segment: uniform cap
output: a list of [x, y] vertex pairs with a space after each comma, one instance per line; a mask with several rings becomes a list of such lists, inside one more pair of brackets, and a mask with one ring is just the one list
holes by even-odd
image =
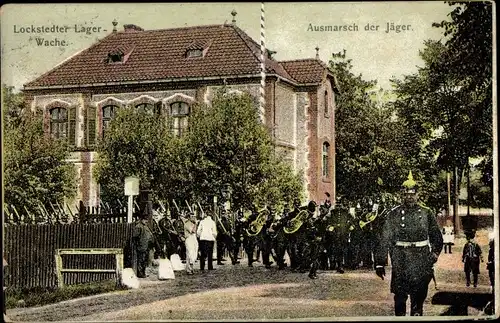
[[410, 170], [408, 175], [408, 179], [407, 180], [403, 182], [402, 187], [403, 185], [403, 190], [408, 193], [416, 193], [417, 184], [413, 177], [411, 170]]

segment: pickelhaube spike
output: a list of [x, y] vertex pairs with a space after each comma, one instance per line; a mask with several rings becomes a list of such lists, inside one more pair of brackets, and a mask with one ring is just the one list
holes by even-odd
[[404, 181], [402, 185], [404, 190], [410, 192], [415, 192], [417, 184], [413, 177], [412, 172], [410, 169], [408, 176], [408, 180]]

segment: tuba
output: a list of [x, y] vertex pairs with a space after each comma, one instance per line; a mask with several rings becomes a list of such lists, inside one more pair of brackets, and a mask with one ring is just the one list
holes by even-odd
[[249, 236], [254, 236], [258, 235], [261, 231], [266, 222], [267, 218], [268, 217], [270, 213], [268, 209], [267, 208], [260, 211], [256, 219], [250, 223], [248, 229], [247, 227], [246, 231]]
[[307, 220], [308, 216], [308, 210], [300, 210], [297, 215], [286, 224], [283, 229], [285, 233], [289, 234], [293, 234], [294, 233], [301, 227], [305, 220]]

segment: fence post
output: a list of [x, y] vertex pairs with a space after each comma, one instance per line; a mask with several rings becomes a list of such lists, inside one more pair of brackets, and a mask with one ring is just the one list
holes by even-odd
[[56, 268], [57, 282], [58, 288], [62, 288], [64, 285], [63, 277], [61, 269], [62, 269], [62, 258], [59, 252], [59, 250], [56, 250], [55, 257]]
[[119, 285], [121, 284], [121, 280], [124, 264], [124, 256], [122, 252], [121, 254], [117, 254], [115, 255], [116, 263], [116, 273], [117, 285]]

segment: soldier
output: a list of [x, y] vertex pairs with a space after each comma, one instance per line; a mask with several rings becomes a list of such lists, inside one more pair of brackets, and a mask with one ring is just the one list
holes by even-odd
[[[298, 268], [299, 260], [299, 254], [297, 236], [294, 232], [293, 234], [286, 234], [286, 238], [288, 242], [287, 245], [287, 251], [290, 258], [290, 262], [291, 270], [294, 271]], [[285, 227], [289, 224], [291, 220], [297, 216], [300, 211], [300, 201], [296, 198], [293, 203], [293, 210], [289, 213], [285, 222]]]
[[289, 212], [288, 207], [284, 207], [283, 213], [281, 217], [275, 220], [271, 227], [274, 236], [273, 243], [274, 248], [276, 255], [276, 259], [279, 271], [285, 268], [287, 264], [285, 262], [285, 253], [287, 249], [288, 244], [287, 235], [283, 230], [284, 225], [288, 218]]
[[[319, 217], [320, 221], [318, 222], [324, 230], [319, 232], [324, 236], [322, 240], [322, 244], [319, 257], [320, 267], [323, 270], [333, 269], [333, 249], [332, 232], [325, 232], [328, 225], [327, 222], [331, 219], [330, 212], [332, 207], [330, 199], [330, 194], [327, 192], [325, 192], [326, 198], [324, 202], [320, 207], [320, 213]], [[329, 259], [330, 260], [330, 267], [329, 264]]]
[[310, 215], [308, 220], [306, 224], [307, 237], [309, 256], [310, 269], [308, 277], [312, 279], [317, 279], [317, 271], [320, 264], [320, 257], [323, 252], [323, 248], [324, 238], [326, 230], [325, 222], [322, 217], [314, 218], [313, 215], [315, 211], [316, 205], [315, 201], [311, 201], [308, 206], [308, 211]]
[[[217, 245], [217, 265], [224, 265], [223, 262], [224, 261], [223, 257], [225, 250], [232, 251], [232, 245], [231, 226], [225, 210], [223, 208], [221, 211], [221, 215], [217, 221], [217, 230], [218, 234], [216, 243]], [[230, 251], [230, 257], [232, 261], [233, 255]]]
[[154, 242], [154, 238], [153, 234], [151, 230], [148, 226], [148, 213], [142, 213], [140, 220], [136, 224], [134, 228], [133, 235], [133, 240], [134, 246], [136, 250], [137, 260], [137, 278], [146, 278], [146, 273], [145, 273], [149, 260], [149, 251], [152, 247]]
[[346, 253], [348, 245], [348, 240], [351, 214], [350, 216], [348, 208], [339, 203], [336, 206], [333, 211], [333, 218], [332, 220], [334, 227], [333, 233], [334, 259], [336, 271], [341, 274], [345, 273], [344, 272], [344, 257]]
[[395, 208], [388, 214], [384, 225], [382, 238], [376, 253], [376, 274], [383, 280], [385, 273], [384, 264], [389, 251], [392, 266], [391, 291], [394, 295], [394, 307], [396, 316], [406, 316], [406, 303], [409, 294], [411, 306], [410, 316], [423, 316], [423, 304], [427, 296], [429, 284], [432, 278], [434, 264], [437, 260], [443, 247], [443, 239], [434, 214], [429, 208], [418, 204], [417, 185], [410, 172], [408, 178], [403, 184], [403, 204]]
[[268, 210], [269, 212], [267, 216], [266, 221], [259, 235], [259, 240], [260, 248], [262, 252], [262, 257], [263, 263], [267, 269], [271, 268], [273, 262], [269, 260], [272, 253], [272, 239], [273, 229], [271, 229], [272, 224], [274, 220], [274, 211], [272, 207], [268, 206]]
[[243, 216], [242, 212], [238, 211], [238, 217], [235, 222], [234, 225], [234, 231], [232, 232], [233, 242], [233, 248], [231, 252], [232, 252], [233, 257], [231, 258], [233, 266], [234, 265], [238, 264], [241, 262], [237, 259], [239, 258], [239, 253], [242, 240], [242, 236], [243, 232], [242, 232], [244, 224], [243, 220]]
[[310, 201], [307, 206], [300, 208], [307, 212], [307, 218], [296, 232], [297, 246], [299, 258], [298, 259], [298, 269], [300, 273], [305, 273], [309, 268], [310, 270], [309, 277], [315, 278], [319, 263], [319, 252], [321, 239], [316, 239], [319, 235], [315, 225], [317, 220], [313, 218], [317, 205], [315, 201]]
[[249, 267], [253, 267], [253, 262], [257, 261], [254, 257], [254, 253], [256, 245], [256, 240], [255, 236], [253, 236], [249, 235], [247, 230], [248, 230], [251, 223], [257, 218], [258, 214], [258, 210], [254, 207], [251, 214], [248, 219], [244, 222], [243, 229], [243, 245], [248, 258], [248, 265]]
[[372, 257], [374, 242], [374, 235], [371, 222], [373, 217], [376, 213], [375, 212], [373, 201], [369, 200], [364, 202], [366, 203], [363, 206], [363, 214], [360, 224], [361, 232], [360, 259], [362, 263], [362, 267], [368, 269], [373, 269], [373, 261]]
[[361, 261], [361, 247], [363, 243], [363, 231], [360, 226], [360, 220], [362, 220], [362, 215], [363, 211], [360, 204], [358, 203], [352, 214], [352, 218], [350, 220], [351, 225], [349, 227], [348, 251], [347, 262], [350, 269], [354, 270], [358, 268]]

